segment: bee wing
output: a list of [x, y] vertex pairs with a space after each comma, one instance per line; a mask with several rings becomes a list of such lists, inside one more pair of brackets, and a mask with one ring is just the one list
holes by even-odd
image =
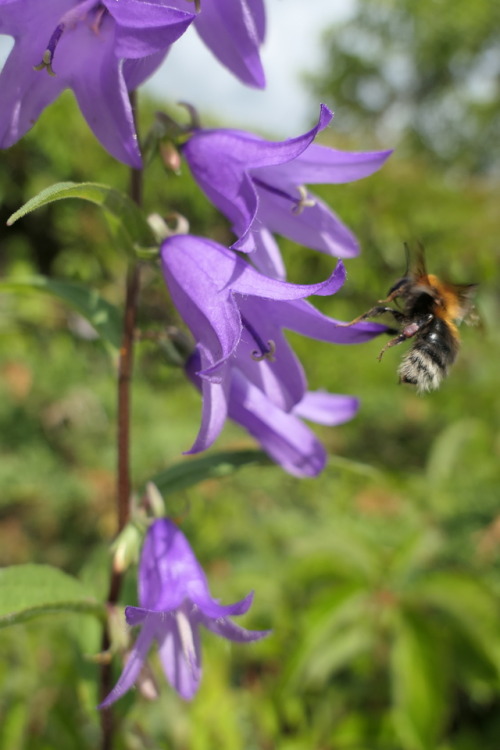
[[473, 297], [477, 288], [478, 284], [448, 284], [449, 287], [456, 296], [459, 304], [459, 315], [456, 319], [458, 323], [464, 322], [469, 325], [477, 325], [480, 323], [480, 319], [473, 302]]
[[428, 284], [428, 277], [425, 258], [425, 251], [422, 244], [418, 243], [415, 250], [412, 252], [410, 265], [413, 278], [423, 284]]

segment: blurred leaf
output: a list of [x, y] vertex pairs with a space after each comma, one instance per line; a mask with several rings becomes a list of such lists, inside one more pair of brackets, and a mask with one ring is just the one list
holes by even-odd
[[392, 651], [391, 668], [394, 724], [404, 750], [435, 750], [438, 738], [446, 717], [449, 700], [449, 670], [446, 663], [446, 654], [434, 622], [407, 612], [402, 614], [397, 623], [395, 644]]
[[460, 459], [461, 452], [466, 444], [476, 434], [480, 424], [477, 419], [468, 418], [456, 421], [446, 427], [433, 441], [427, 464], [427, 475], [431, 483], [436, 484], [446, 482], [455, 470]]
[[318, 686], [324, 685], [335, 671], [349, 664], [360, 654], [367, 651], [373, 644], [374, 637], [373, 624], [369, 616], [369, 594], [352, 585], [337, 587], [333, 596], [322, 602], [320, 607], [307, 610], [307, 627], [303, 630], [305, 636], [294, 655], [293, 666], [290, 675], [290, 683], [296, 687], [304, 684]]
[[334, 566], [339, 575], [351, 580], [372, 581], [378, 576], [381, 568], [381, 560], [380, 551], [359, 529], [353, 528], [343, 519], [338, 519], [335, 529], [325, 528], [318, 528], [314, 534], [298, 537], [293, 544], [293, 551], [296, 556], [312, 558], [321, 555], [326, 555], [330, 564]]
[[489, 662], [490, 667], [500, 676], [500, 644], [497, 639], [500, 628], [500, 609], [496, 596], [481, 582], [476, 580], [470, 575], [460, 572], [437, 571], [423, 578], [413, 589], [412, 594], [418, 596], [419, 601], [445, 613], [452, 620], [451, 625], [460, 630], [462, 637], [467, 639], [478, 655]]
[[89, 595], [87, 591], [79, 581], [56, 568], [46, 565], [27, 564], [0, 569], [0, 627], [18, 624], [42, 614], [72, 611], [93, 614], [101, 617], [105, 614], [104, 607]]
[[51, 294], [61, 299], [70, 305], [91, 323], [102, 339], [116, 348], [120, 348], [121, 336], [121, 316], [118, 309], [99, 295], [95, 290], [73, 282], [54, 280], [44, 276], [35, 276], [26, 278], [12, 278], [6, 281], [0, 281], [0, 291], [11, 292], [24, 292], [32, 290], [37, 290]]
[[241, 451], [225, 451], [193, 459], [187, 459], [153, 476], [149, 481], [155, 484], [162, 493], [166, 495], [186, 489], [207, 479], [219, 478], [228, 476], [244, 466], [255, 465], [267, 466], [272, 464], [263, 452], [256, 450], [243, 450]]
[[411, 536], [409, 540], [401, 544], [395, 552], [391, 560], [390, 569], [395, 576], [401, 579], [409, 579], [421, 572], [422, 567], [430, 567], [439, 553], [443, 550], [445, 539], [438, 529], [434, 528], [430, 528], [423, 531], [418, 531]]
[[99, 206], [104, 210], [113, 233], [122, 248], [135, 257], [135, 249], [152, 247], [157, 244], [155, 237], [143, 213], [137, 205], [131, 198], [117, 190], [105, 185], [90, 182], [82, 183], [62, 182], [49, 187], [28, 201], [19, 209], [8, 218], [7, 225], [11, 225], [27, 214], [45, 205], [68, 198], [77, 198], [91, 202]]

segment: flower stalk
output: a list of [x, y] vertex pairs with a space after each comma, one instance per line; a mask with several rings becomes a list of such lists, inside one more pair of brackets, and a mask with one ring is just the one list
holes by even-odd
[[[132, 488], [130, 466], [130, 423], [131, 385], [133, 372], [134, 346], [140, 285], [140, 267], [137, 261], [129, 263], [126, 280], [125, 305], [121, 346], [119, 352], [117, 387], [117, 480], [116, 487], [117, 535], [123, 530], [130, 519], [131, 492]], [[111, 750], [113, 745], [114, 721], [112, 712], [108, 709], [101, 712], [102, 750]], [[123, 571], [113, 566], [107, 600], [108, 609], [112, 609], [117, 603], [122, 585]], [[129, 195], [138, 206], [142, 205], [143, 177], [143, 170], [131, 168]], [[101, 666], [100, 695], [101, 701], [109, 692], [112, 685], [112, 676], [111, 663], [105, 658]], [[105, 654], [111, 646], [108, 628], [104, 628], [101, 649]], [[135, 119], [137, 108], [137, 95], [134, 90], [130, 95], [130, 103]]]

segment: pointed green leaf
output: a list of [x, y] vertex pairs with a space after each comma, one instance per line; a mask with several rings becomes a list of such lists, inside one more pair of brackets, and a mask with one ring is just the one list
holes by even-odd
[[223, 451], [199, 458], [187, 459], [159, 473], [150, 479], [164, 495], [183, 490], [207, 479], [225, 477], [246, 465], [270, 465], [270, 461], [263, 452], [256, 450], [241, 450], [239, 451]]
[[95, 183], [81, 183], [63, 182], [50, 186], [28, 201], [9, 218], [7, 222], [9, 226], [27, 214], [41, 207], [57, 201], [69, 198], [77, 198], [91, 202], [99, 206], [104, 210], [113, 233], [124, 250], [133, 255], [137, 248], [151, 247], [157, 244], [155, 237], [143, 213], [132, 199], [119, 191], [108, 186]]
[[94, 290], [73, 282], [51, 279], [42, 275], [25, 278], [12, 278], [0, 282], [0, 291], [9, 292], [18, 292], [36, 290], [52, 294], [72, 306], [81, 315], [88, 320], [98, 333], [101, 338], [116, 348], [120, 348], [122, 326], [120, 313], [117, 308], [105, 300]]
[[401, 746], [407, 750], [435, 750], [444, 724], [449, 703], [449, 669], [447, 661], [448, 654], [439, 628], [433, 620], [407, 612], [398, 619], [391, 659], [391, 676], [393, 699], [393, 719], [395, 728], [400, 738]]
[[20, 623], [42, 614], [73, 611], [92, 614], [102, 617], [105, 613], [104, 607], [92, 597], [80, 581], [51, 566], [45, 565], [25, 564], [0, 569], [0, 628]]

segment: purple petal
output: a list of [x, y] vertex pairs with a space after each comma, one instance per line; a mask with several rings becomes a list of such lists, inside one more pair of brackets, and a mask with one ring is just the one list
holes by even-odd
[[220, 620], [212, 620], [207, 618], [203, 618], [202, 623], [207, 629], [216, 634], [231, 641], [243, 643], [259, 640], [269, 635], [273, 631], [269, 630], [248, 630], [237, 625], [230, 620], [225, 618]]
[[274, 361], [266, 359], [259, 362], [255, 361], [254, 355], [260, 348], [244, 327], [241, 340], [236, 353], [237, 360], [234, 364], [245, 376], [248, 380], [260, 389], [277, 407], [288, 410], [301, 400], [306, 390], [306, 380], [302, 365], [279, 328], [281, 324], [280, 311], [288, 302], [277, 302], [248, 297], [240, 299], [240, 310], [244, 319], [248, 320], [257, 332], [264, 345], [270, 342], [276, 347]]
[[162, 518], [154, 521], [148, 530], [141, 554], [139, 569], [139, 600], [141, 608], [163, 612], [179, 608], [187, 597], [188, 585], [196, 585], [199, 589], [209, 591], [205, 575], [194, 554], [184, 534], [170, 519]]
[[[51, 20], [44, 17], [38, 8], [39, 14], [35, 13], [35, 21], [40, 21], [40, 41], [37, 46], [38, 37], [33, 34], [28, 35], [17, 41], [5, 63], [0, 76], [0, 86], [2, 93], [2, 105], [0, 109], [0, 148], [7, 148], [19, 140], [33, 125], [45, 107], [51, 103], [66, 88], [67, 84], [64, 78], [48, 76], [44, 71], [34, 71], [32, 67], [39, 63], [48, 40], [53, 30]], [[8, 27], [3, 28], [3, 19], [0, 19], [0, 32], [8, 33]]]
[[227, 288], [235, 271], [236, 256], [210, 240], [186, 235], [177, 235], [166, 239], [161, 248], [161, 259], [164, 276], [175, 304], [196, 340], [204, 344], [202, 352], [202, 366], [215, 368], [226, 360], [235, 350], [241, 335], [241, 320], [234, 300]]
[[[72, 86], [80, 108], [89, 126], [105, 148], [117, 159], [137, 168], [142, 164], [129, 97], [120, 67], [114, 53], [113, 23], [109, 17], [105, 17], [102, 26], [99, 37], [84, 24], [79, 24], [71, 34], [63, 35], [57, 50], [57, 59], [62, 69], [74, 80]], [[82, 66], [85, 66], [85, 75], [81, 75]]]
[[117, 23], [115, 43], [115, 54], [117, 58], [129, 58], [133, 59], [148, 56], [163, 50], [175, 42], [185, 31], [196, 16], [192, 13], [188, 13], [166, 6], [142, 0], [104, 0], [104, 3]]
[[141, 59], [125, 60], [123, 63], [122, 71], [128, 92], [137, 88], [159, 68], [168, 53], [169, 48], [165, 49], [160, 52]]
[[284, 306], [281, 311], [281, 319], [283, 327], [297, 332], [305, 336], [326, 342], [342, 344], [355, 344], [367, 341], [382, 333], [387, 332], [387, 326], [375, 323], [361, 322], [351, 326], [322, 314], [305, 300], [295, 300]]
[[244, 83], [259, 88], [265, 88], [265, 76], [259, 54], [259, 50], [264, 34], [264, 12], [262, 0], [203, 0], [201, 11], [196, 19], [195, 28], [206, 45], [219, 60], [225, 66]]
[[122, 672], [115, 686], [99, 706], [100, 709], [107, 707], [124, 695], [134, 684], [139, 675], [152, 641], [155, 636], [155, 630], [156, 624], [154, 620], [146, 621], [142, 629], [137, 638], [133, 648]]
[[251, 592], [241, 600], [231, 605], [221, 605], [206, 592], [200, 588], [197, 590], [191, 586], [189, 594], [191, 600], [199, 609], [204, 616], [208, 618], [219, 618], [234, 615], [240, 615], [246, 613], [252, 604], [254, 594]]
[[229, 417], [242, 425], [260, 444], [273, 460], [294, 476], [311, 477], [318, 475], [324, 468], [326, 461], [326, 454], [324, 448], [309, 428], [302, 423], [299, 418], [278, 408], [268, 400], [262, 392], [246, 380], [242, 375], [235, 371], [233, 375], [229, 406]]
[[321, 391], [315, 392], [307, 392], [302, 400], [294, 407], [293, 411], [295, 415], [320, 424], [331, 426], [341, 424], [350, 420], [354, 417], [359, 408], [359, 399], [350, 396], [331, 394]]
[[[305, 207], [299, 212], [294, 212], [294, 207], [290, 200], [280, 194], [268, 192], [257, 186], [258, 193], [260, 197], [258, 218], [269, 230], [290, 238], [299, 244], [324, 252], [337, 257], [353, 257], [359, 253], [358, 243], [352, 232], [342, 223], [331, 209], [317, 197], [310, 194], [310, 199], [314, 200], [314, 205]], [[299, 196], [298, 192], [293, 186], [289, 188], [291, 194]]]
[[387, 150], [371, 152], [355, 152], [343, 151], [317, 144], [311, 144], [308, 149], [299, 155], [294, 161], [279, 165], [273, 171], [273, 175], [280, 180], [290, 181], [296, 184], [318, 184], [322, 183], [333, 184], [352, 182], [377, 172], [392, 153], [392, 150]]
[[[286, 269], [278, 246], [273, 236], [267, 229], [263, 227], [258, 231], [253, 231], [251, 241], [253, 247], [251, 260], [257, 270], [266, 276], [280, 280], [286, 280]], [[244, 253], [245, 251], [240, 245], [239, 249]]]
[[198, 624], [186, 617], [184, 625], [190, 629], [190, 633], [192, 650], [187, 651], [186, 636], [180, 633], [178, 621], [173, 618], [169, 626], [164, 628], [159, 638], [159, 656], [167, 679], [181, 697], [186, 700], [192, 700], [199, 687], [201, 676], [201, 653]]
[[190, 450], [185, 452], [187, 454], [194, 454], [204, 450], [211, 446], [219, 435], [223, 427], [227, 414], [227, 393], [228, 385], [227, 381], [220, 383], [215, 383], [211, 382], [205, 378], [200, 378], [203, 401], [202, 402], [202, 416], [200, 428], [197, 436]]

